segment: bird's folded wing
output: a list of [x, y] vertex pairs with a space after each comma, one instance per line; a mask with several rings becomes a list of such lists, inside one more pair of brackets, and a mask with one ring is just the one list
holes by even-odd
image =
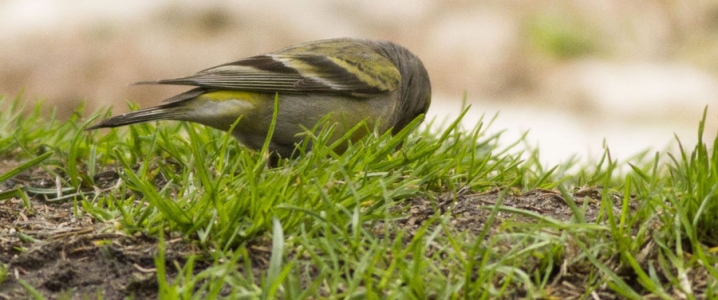
[[147, 82], [140, 82], [140, 84], [164, 84], [189, 85], [215, 89], [230, 89], [261, 92], [298, 93], [332, 93], [353, 95], [359, 97], [366, 96], [393, 91], [397, 89], [401, 80], [401, 76], [396, 66], [388, 59], [376, 53], [370, 52], [351, 52], [340, 55], [327, 55], [308, 53], [279, 53], [260, 55], [204, 70], [187, 77]]

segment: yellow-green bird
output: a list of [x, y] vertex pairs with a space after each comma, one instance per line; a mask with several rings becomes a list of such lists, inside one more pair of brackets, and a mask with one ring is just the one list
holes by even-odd
[[[429, 108], [431, 97], [430, 79], [422, 61], [407, 49], [392, 42], [347, 38], [308, 42], [288, 47], [274, 52], [250, 57], [204, 70], [187, 77], [137, 83], [197, 86], [195, 88], [165, 100], [165, 104], [136, 111], [106, 119], [88, 130], [159, 120], [171, 120], [195, 122], [221, 130], [228, 131], [235, 121], [242, 117], [231, 134], [250, 149], [261, 149], [267, 136], [273, 116], [275, 95], [279, 97], [276, 126], [268, 149], [276, 155], [290, 158], [296, 146], [303, 138], [300, 134], [327, 115], [336, 128], [332, 139], [336, 139], [365, 119], [369, 128], [377, 128], [381, 133], [391, 130], [396, 133]], [[364, 132], [352, 137], [358, 138], [369, 133]]]

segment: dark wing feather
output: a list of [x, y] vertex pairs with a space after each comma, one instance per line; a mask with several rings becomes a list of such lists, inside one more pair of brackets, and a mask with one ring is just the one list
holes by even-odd
[[396, 90], [400, 84], [401, 76], [396, 66], [387, 58], [376, 52], [374, 48], [360, 40], [331, 40], [299, 45], [268, 54], [256, 56], [204, 70], [187, 77], [147, 82], [140, 82], [140, 84], [163, 84], [188, 85], [214, 89], [231, 89], [262, 92], [308, 93], [306, 92], [351, 94], [357, 96], [377, 94]]

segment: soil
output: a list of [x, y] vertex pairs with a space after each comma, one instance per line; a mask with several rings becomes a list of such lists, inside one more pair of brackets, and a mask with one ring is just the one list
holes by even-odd
[[[29, 285], [49, 299], [93, 299], [100, 295], [105, 299], [122, 299], [129, 296], [135, 299], [157, 299], [158, 287], [154, 260], [157, 254], [157, 240], [141, 234], [129, 236], [109, 222], [98, 222], [86, 214], [75, 214], [75, 210], [82, 210], [72, 201], [61, 203], [50, 203], [40, 196], [30, 198], [33, 209], [27, 209], [21, 199], [14, 198], [0, 202], [0, 261], [8, 267], [7, 277], [0, 281], [0, 299], [24, 299], [32, 297], [24, 285]], [[500, 200], [499, 190], [481, 193], [467, 191], [442, 195], [436, 200], [413, 198], [401, 202], [395, 207], [408, 217], [391, 224], [407, 230], [406, 243], [424, 222], [437, 213], [451, 212], [453, 230], [480, 235], [496, 201], [503, 201], [502, 205], [530, 211], [565, 222], [574, 216], [560, 193], [548, 190], [536, 190], [526, 193], [510, 192]], [[549, 287], [557, 300], [583, 297], [587, 286], [591, 280], [583, 269], [560, 269]], [[166, 240], [165, 258], [168, 278], [173, 278], [178, 272], [172, 267], [176, 261], [182, 263], [191, 254], [203, 257], [206, 253], [190, 241], [179, 239]], [[585, 216], [588, 222], [595, 220], [600, 208], [600, 188], [588, 188], [572, 192], [576, 201], [587, 208]], [[262, 274], [267, 269], [272, 241], [265, 239], [256, 241], [250, 248], [251, 265], [253, 274]], [[536, 222], [535, 218], [500, 211], [493, 222], [489, 234], [499, 231], [503, 220], [510, 219], [531, 224]], [[593, 296], [602, 299], [619, 298], [607, 288], [593, 292]], [[195, 273], [210, 265], [200, 258], [195, 266]], [[23, 183], [0, 183], [0, 192]], [[382, 235], [383, 224], [379, 223], [372, 228], [377, 235]], [[23, 182], [37, 185], [41, 182]], [[107, 183], [114, 181], [110, 175]], [[621, 204], [616, 197], [616, 205]]]

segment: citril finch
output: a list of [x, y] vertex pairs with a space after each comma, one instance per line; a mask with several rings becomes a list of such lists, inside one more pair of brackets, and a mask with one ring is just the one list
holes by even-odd
[[407, 49], [392, 42], [346, 38], [315, 41], [291, 46], [274, 52], [250, 57], [204, 70], [188, 77], [142, 82], [137, 84], [162, 84], [195, 86], [195, 88], [165, 100], [164, 104], [109, 118], [87, 129], [113, 127], [158, 120], [173, 120], [195, 122], [221, 130], [228, 131], [236, 120], [241, 118], [231, 134], [250, 149], [261, 149], [267, 136], [273, 117], [275, 96], [279, 95], [275, 130], [268, 148], [275, 155], [288, 158], [302, 139], [300, 134], [328, 115], [328, 121], [336, 125], [332, 139], [340, 138], [346, 131], [363, 121], [371, 128], [383, 133], [389, 130], [397, 133], [414, 119], [428, 110], [431, 100], [431, 90], [429, 76], [421, 60]]

